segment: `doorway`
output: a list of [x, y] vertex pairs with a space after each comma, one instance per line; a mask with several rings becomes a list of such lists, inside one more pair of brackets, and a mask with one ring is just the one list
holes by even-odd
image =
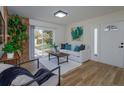
[[38, 56], [43, 57], [44, 57], [48, 55], [45, 51], [50, 50], [52, 47], [54, 40], [54, 31], [51, 29], [43, 28], [37, 27], [39, 28], [35, 28], [34, 31], [34, 47], [35, 45], [34, 49], [35, 47], [34, 52], [35, 52], [34, 55], [36, 57], [40, 57]]

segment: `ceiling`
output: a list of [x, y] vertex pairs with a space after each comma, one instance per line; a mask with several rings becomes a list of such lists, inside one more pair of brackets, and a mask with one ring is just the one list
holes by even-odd
[[[68, 24], [82, 20], [82, 21], [85, 20], [96, 17], [108, 14], [110, 13], [119, 11], [124, 10], [124, 6], [8, 6], [8, 10], [10, 14], [18, 14], [22, 16], [27, 17], [34, 19], [43, 21], [48, 22], [59, 24], [63, 24], [64, 25]], [[67, 16], [63, 18], [58, 18], [54, 16], [54, 12], [59, 11], [57, 10], [61, 10], [68, 13], [68, 16]]]

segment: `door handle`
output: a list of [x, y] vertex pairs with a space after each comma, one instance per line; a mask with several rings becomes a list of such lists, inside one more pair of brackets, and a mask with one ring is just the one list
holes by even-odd
[[123, 48], [124, 46], [119, 46], [119, 48]]
[[124, 43], [121, 43], [121, 45], [124, 45]]

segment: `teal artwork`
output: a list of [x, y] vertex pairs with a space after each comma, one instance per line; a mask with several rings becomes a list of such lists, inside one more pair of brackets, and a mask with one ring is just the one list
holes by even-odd
[[73, 41], [74, 40], [80, 39], [80, 38], [83, 34], [83, 28], [81, 27], [74, 27], [73, 29], [72, 27], [72, 32], [71, 33]]

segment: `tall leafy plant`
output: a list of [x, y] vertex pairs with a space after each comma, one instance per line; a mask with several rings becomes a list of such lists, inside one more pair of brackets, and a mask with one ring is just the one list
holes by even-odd
[[20, 17], [17, 15], [12, 15], [14, 16], [10, 16], [8, 20], [8, 35], [10, 36], [11, 40], [7, 43], [3, 49], [5, 52], [13, 52], [18, 51], [22, 52], [23, 50], [23, 46], [22, 45], [24, 41], [28, 39], [27, 32], [26, 34], [27, 26], [26, 24], [22, 22], [21, 17]]

